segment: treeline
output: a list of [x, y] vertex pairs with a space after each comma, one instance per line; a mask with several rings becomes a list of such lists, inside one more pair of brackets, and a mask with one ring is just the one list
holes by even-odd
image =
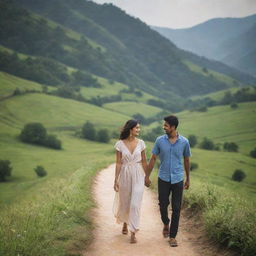
[[28, 57], [24, 59], [20, 59], [16, 53], [10, 53], [6, 51], [0, 51], [0, 70], [4, 71], [17, 76], [40, 83], [53, 86], [67, 84], [71, 86], [99, 87], [101, 87], [100, 83], [90, 74], [85, 71], [75, 71], [70, 74], [68, 72], [67, 67], [51, 59], [42, 57]]
[[226, 92], [223, 97], [219, 100], [213, 100], [212, 98], [208, 97], [202, 99], [194, 100], [195, 101], [190, 100], [186, 103], [185, 107], [191, 110], [199, 111], [203, 112], [207, 111], [207, 107], [211, 107], [221, 105], [231, 105], [232, 109], [237, 107], [236, 103], [248, 102], [252, 101], [256, 101], [256, 86], [251, 86], [253, 87], [244, 87], [240, 89], [239, 88], [236, 92], [232, 93], [229, 91]]

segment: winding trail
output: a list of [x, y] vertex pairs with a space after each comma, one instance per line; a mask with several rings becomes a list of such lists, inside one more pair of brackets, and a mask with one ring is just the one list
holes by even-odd
[[[113, 184], [115, 167], [114, 164], [99, 172], [95, 180], [93, 191], [98, 206], [93, 211], [93, 219], [96, 226], [95, 230], [93, 243], [91, 245], [88, 250], [83, 252], [84, 256], [136, 256], [158, 256], [162, 255], [181, 256], [201, 256], [206, 254], [201, 251], [198, 243], [197, 242], [198, 234], [188, 231], [187, 221], [182, 215], [180, 221], [180, 225], [178, 234], [176, 238], [179, 244], [179, 247], [170, 247], [167, 238], [163, 238], [162, 233], [162, 224], [160, 218], [156, 193], [145, 187], [141, 211], [140, 230], [137, 234], [138, 244], [129, 244], [129, 235], [125, 235], [121, 234], [121, 230], [122, 226], [116, 223], [112, 212], [112, 208], [114, 196]], [[219, 256], [224, 254], [215, 254]]]

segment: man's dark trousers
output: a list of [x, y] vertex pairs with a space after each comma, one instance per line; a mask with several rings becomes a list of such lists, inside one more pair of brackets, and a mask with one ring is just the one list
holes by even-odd
[[177, 234], [178, 230], [180, 214], [181, 206], [182, 202], [183, 186], [183, 180], [177, 183], [173, 184], [170, 182], [163, 181], [162, 179], [158, 178], [158, 195], [160, 210], [162, 222], [166, 225], [168, 225], [170, 221], [168, 217], [168, 206], [170, 203], [169, 199], [170, 195], [171, 192], [172, 194], [171, 199], [172, 213], [170, 229], [170, 234], [168, 235], [172, 238], [175, 238]]

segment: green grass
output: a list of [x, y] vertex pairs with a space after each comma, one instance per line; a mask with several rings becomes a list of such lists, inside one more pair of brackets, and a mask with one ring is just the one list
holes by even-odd
[[[92, 142], [76, 137], [75, 132], [87, 119], [95, 123], [97, 129], [102, 127], [116, 129], [129, 117], [100, 108], [89, 104], [42, 94], [27, 94], [10, 98], [0, 102], [0, 128], [1, 132], [0, 141], [1, 159], [7, 159], [11, 161], [12, 175], [6, 182], [0, 184], [0, 203], [1, 207], [0, 216], [0, 255], [57, 255], [78, 254], [80, 249], [85, 248], [92, 239], [92, 224], [90, 216], [90, 211], [94, 204], [90, 194], [92, 181], [96, 172], [114, 161], [115, 157], [112, 143], [108, 144]], [[39, 146], [27, 144], [20, 142], [17, 137], [26, 122], [43, 122], [49, 132], [56, 134], [63, 144], [63, 150], [55, 150]], [[43, 178], [38, 178], [33, 169], [38, 165], [42, 165], [49, 174]]]
[[[1, 184], [0, 189], [1, 201], [0, 224], [0, 254], [3, 255], [67, 255], [68, 251], [75, 251], [86, 246], [92, 238], [91, 234], [92, 224], [90, 217], [90, 209], [94, 205], [92, 200], [90, 191], [93, 177], [97, 171], [114, 161], [114, 154], [112, 144], [105, 144], [95, 143], [73, 137], [73, 135], [67, 132], [62, 132], [57, 135], [64, 142], [64, 150], [59, 151], [21, 143], [12, 138], [1, 140], [1, 150], [5, 149], [2, 158], [11, 160], [13, 169], [11, 180]], [[49, 174], [43, 178], [36, 177], [33, 168], [39, 164], [43, 165]]]
[[[31, 81], [17, 77], [13, 75], [4, 72], [0, 72], [0, 97], [2, 98], [11, 95], [16, 88], [18, 88], [23, 92], [26, 90], [34, 90], [41, 91], [42, 89], [42, 85], [36, 82]], [[51, 91], [56, 89], [55, 87], [49, 86], [48, 85], [48, 90]]]
[[97, 128], [103, 128], [116, 129], [127, 120], [130, 116], [117, 113], [89, 104], [68, 99], [42, 94], [34, 93], [32, 94], [27, 94], [14, 97], [4, 101], [0, 102], [1, 114], [0, 119], [1, 123], [7, 124], [11, 126], [22, 128], [25, 123], [32, 122], [41, 122], [48, 128], [52, 130], [74, 129], [80, 127], [88, 120], [96, 124]]
[[[256, 102], [248, 102], [246, 103], [239, 103], [237, 109], [231, 109], [229, 105], [212, 107], [206, 112], [199, 112], [183, 111], [175, 114], [178, 116], [180, 123], [178, 129], [180, 133], [186, 136], [193, 134], [197, 136], [200, 142], [205, 137], [212, 139], [214, 143], [222, 145], [225, 142], [234, 142], [238, 144], [239, 150], [242, 154], [249, 155], [249, 152], [256, 146]], [[163, 122], [161, 121], [152, 123], [149, 127], [145, 127], [145, 131], [150, 130]]]
[[194, 72], [199, 73], [205, 76], [209, 76], [211, 75], [216, 79], [227, 84], [228, 85], [233, 87], [234, 85], [234, 81], [239, 84], [240, 83], [233, 78], [218, 72], [208, 69], [208, 72], [203, 72], [202, 67], [199, 66], [187, 60], [183, 60], [183, 62], [190, 70]]
[[162, 109], [160, 108], [148, 105], [138, 102], [139, 103], [132, 102], [126, 101], [128, 102], [122, 101], [124, 102], [117, 102], [104, 104], [104, 108], [112, 110], [120, 113], [132, 115], [140, 113], [138, 114], [140, 114], [147, 118], [150, 117], [154, 116], [158, 113], [162, 111]]

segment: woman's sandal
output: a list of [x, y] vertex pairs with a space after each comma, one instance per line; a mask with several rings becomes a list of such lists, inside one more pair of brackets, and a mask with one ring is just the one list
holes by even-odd
[[130, 243], [133, 243], [131, 244], [136, 243], [137, 243], [137, 238], [136, 240], [135, 234], [132, 234], [131, 236]]
[[127, 235], [128, 233], [127, 225], [124, 225], [122, 229], [122, 234]]

